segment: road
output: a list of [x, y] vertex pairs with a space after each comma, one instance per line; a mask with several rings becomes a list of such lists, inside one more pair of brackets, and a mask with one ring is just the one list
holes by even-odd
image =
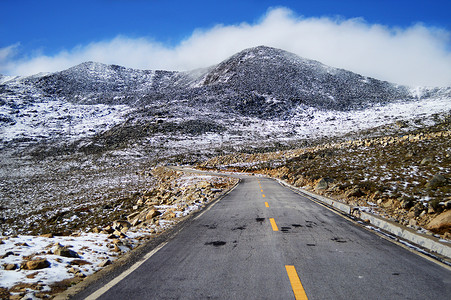
[[387, 240], [359, 226], [328, 209], [267, 178], [246, 177], [233, 191], [187, 224], [184, 228], [130, 274], [111, 287], [102, 283], [91, 287], [77, 297], [82, 298], [100, 288], [90, 299], [294, 299], [336, 299], [451, 299], [451, 271]]

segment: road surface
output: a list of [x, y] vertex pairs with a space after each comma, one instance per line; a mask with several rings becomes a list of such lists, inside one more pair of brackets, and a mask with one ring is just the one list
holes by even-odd
[[305, 198], [271, 179], [246, 176], [233, 191], [190, 222], [177, 234], [125, 278], [120, 277], [115, 282], [107, 284], [105, 280], [92, 286], [75, 298], [104, 299], [296, 299], [368, 299], [451, 299], [451, 274], [450, 270], [393, 243], [359, 226], [328, 209]]

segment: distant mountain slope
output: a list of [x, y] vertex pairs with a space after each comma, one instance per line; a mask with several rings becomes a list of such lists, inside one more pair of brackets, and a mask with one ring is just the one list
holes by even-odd
[[301, 105], [320, 108], [345, 111], [369, 106], [375, 103], [385, 103], [401, 99], [406, 100], [414, 98], [409, 88], [362, 76], [345, 70], [329, 67], [316, 61], [301, 58], [291, 53], [278, 49], [261, 46], [244, 50], [219, 64], [210, 68], [194, 72], [155, 71], [130, 69], [118, 66], [89, 62], [81, 64], [66, 70], [39, 77], [29, 78], [27, 82], [47, 97], [63, 99], [77, 104], [124, 104], [133, 106], [154, 105], [156, 101], [182, 101], [225, 112], [233, 112], [249, 116], [268, 118], [287, 118]]
[[217, 65], [208, 68], [186, 72], [154, 70], [137, 70], [114, 65], [86, 62], [63, 71], [26, 77], [0, 77], [0, 148], [9, 148], [13, 144], [37, 144], [44, 141], [50, 146], [58, 142], [65, 149], [116, 149], [136, 142], [155, 153], [161, 149], [168, 150], [167, 146], [170, 140], [175, 151], [189, 151], [201, 144], [206, 148], [210, 148], [258, 142], [265, 140], [276, 143], [314, 138], [329, 135], [342, 135], [357, 128], [364, 129], [383, 125], [396, 120], [430, 115], [449, 111], [451, 99], [451, 88], [410, 88], [362, 76], [348, 71], [327, 66], [315, 61], [302, 58], [283, 50], [262, 46], [241, 51]]
[[239, 97], [249, 97], [260, 106], [276, 101], [282, 101], [286, 109], [301, 104], [319, 108], [342, 110], [363, 107], [375, 102], [383, 103], [399, 99], [409, 99], [411, 95], [408, 88], [366, 77], [344, 70], [330, 67], [315, 61], [302, 58], [282, 50], [262, 46], [242, 51], [217, 66], [205, 76], [203, 82], [204, 86], [219, 85], [224, 90], [231, 90]]

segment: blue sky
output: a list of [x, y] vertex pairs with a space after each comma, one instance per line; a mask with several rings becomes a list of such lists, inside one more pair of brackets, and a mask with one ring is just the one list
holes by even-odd
[[[338, 67], [342, 67], [366, 75], [407, 84], [451, 85], [451, 74], [445, 70], [451, 67], [451, 20], [449, 16], [451, 1], [405, 1], [401, 0], [355, 1], [320, 0], [310, 1], [233, 0], [223, 1], [115, 0], [67, 1], [43, 0], [0, 0], [0, 73], [13, 75], [20, 74], [27, 75], [43, 71], [57, 71], [87, 60], [115, 63], [129, 67], [148, 69], [186, 69], [210, 66], [244, 48], [261, 44], [278, 47]], [[378, 65], [385, 57], [389, 66], [403, 58], [396, 67], [405, 71], [388, 70]], [[437, 79], [425, 75], [412, 78], [412, 71], [436, 74]], [[414, 70], [409, 66], [421, 56], [420, 67]], [[199, 55], [200, 49], [206, 53]]]

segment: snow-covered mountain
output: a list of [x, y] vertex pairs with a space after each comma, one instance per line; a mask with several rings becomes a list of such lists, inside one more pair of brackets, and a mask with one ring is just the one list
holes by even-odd
[[120, 66], [86, 62], [60, 72], [24, 77], [0, 77], [0, 147], [7, 148], [16, 145], [52, 145], [64, 149], [94, 151], [117, 149], [134, 145], [157, 152], [188, 152], [194, 149], [209, 149], [254, 144], [263, 140], [270, 144], [344, 134], [350, 132], [379, 126], [402, 119], [427, 118], [431, 114], [448, 112], [451, 106], [451, 89], [418, 88], [414, 89], [382, 81], [324, 65], [319, 62], [302, 58], [282, 50], [261, 46], [242, 51], [217, 65], [205, 69], [186, 72], [129, 69]]

